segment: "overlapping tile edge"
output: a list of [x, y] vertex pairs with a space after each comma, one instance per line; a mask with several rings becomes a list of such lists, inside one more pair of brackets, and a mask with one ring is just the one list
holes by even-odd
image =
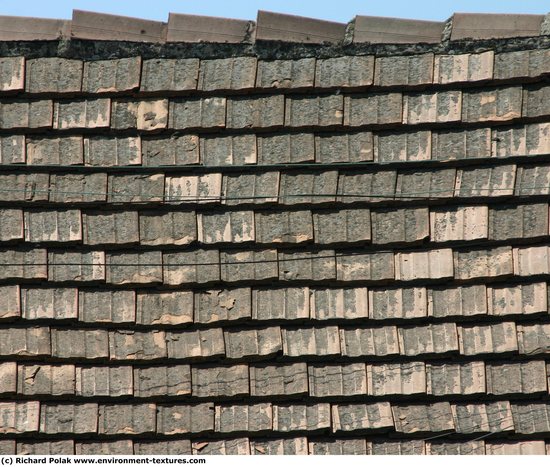
[[[456, 15], [446, 24], [362, 17], [347, 25], [260, 12], [257, 22], [171, 15], [167, 24], [75, 11], [72, 21], [0, 18], [0, 39], [18, 41], [0, 64], [0, 454], [546, 454], [550, 440], [549, 354], [550, 350], [549, 281], [550, 108], [548, 16]], [[167, 57], [144, 57], [125, 42], [241, 42], [277, 50], [277, 41], [295, 42], [292, 58], [267, 57], [252, 48], [238, 57], [185, 48]], [[98, 58], [63, 56], [72, 41], [102, 41], [114, 57], [106, 58], [97, 42]], [[454, 43], [453, 47], [413, 52], [392, 43]], [[299, 46], [326, 42], [342, 45], [322, 52]], [[363, 41], [386, 47], [363, 53], [353, 45]], [[57, 56], [51, 56], [43, 40], [56, 45]], [[506, 38], [518, 39], [512, 52]]]

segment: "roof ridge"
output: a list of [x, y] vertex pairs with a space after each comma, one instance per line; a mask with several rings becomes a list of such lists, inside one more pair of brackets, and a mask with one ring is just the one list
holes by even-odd
[[1, 41], [76, 39], [163, 43], [168, 42], [209, 42], [248, 43], [258, 41], [271, 41], [305, 43], [409, 43], [434, 43], [467, 39], [494, 39], [550, 35], [550, 13], [545, 15], [527, 14], [455, 13], [448, 21], [435, 21], [359, 15], [347, 23], [342, 23], [281, 13], [258, 11], [256, 20], [247, 20], [175, 13], [170, 13], [167, 22], [155, 21], [125, 16], [79, 10], [73, 10], [72, 20], [11, 16], [0, 16], [0, 37]]

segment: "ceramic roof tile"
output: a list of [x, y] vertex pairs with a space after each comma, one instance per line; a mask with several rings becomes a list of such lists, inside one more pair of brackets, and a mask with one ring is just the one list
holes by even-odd
[[395, 430], [399, 433], [409, 434], [416, 433], [455, 431], [455, 423], [451, 411], [451, 405], [447, 402], [437, 402], [429, 405], [413, 405], [403, 406], [392, 405], [393, 417], [395, 421]]
[[327, 403], [321, 403], [317, 404], [302, 404], [286, 405], [273, 404], [273, 430], [276, 432], [284, 432], [305, 431], [309, 432], [324, 431], [331, 428], [331, 406]]
[[18, 285], [6, 285], [4, 286], [0, 286], [0, 297], [2, 297], [2, 304], [0, 307], [0, 319], [6, 319], [16, 318], [21, 316], [21, 305], [20, 290]]
[[394, 289], [390, 288], [378, 289], [370, 289], [369, 294], [370, 318], [378, 320], [400, 318], [415, 318], [427, 316], [427, 293], [425, 288], [421, 287], [412, 288]]
[[250, 390], [249, 379], [249, 369], [247, 364], [238, 364], [231, 366], [199, 366], [193, 365], [192, 370], [192, 392], [193, 396], [208, 398], [224, 396], [222, 397], [240, 396], [249, 394]]
[[129, 57], [120, 59], [89, 61], [84, 62], [82, 81], [82, 91], [90, 93], [113, 92], [119, 92], [133, 90], [138, 88], [140, 84], [141, 66], [142, 64], [141, 57]]
[[482, 404], [457, 404], [451, 406], [456, 427], [456, 432], [465, 434], [476, 433], [510, 431], [514, 429], [514, 424], [511, 423], [512, 415], [510, 403], [506, 401], [499, 401], [497, 402]]
[[25, 319], [77, 319], [79, 314], [78, 301], [78, 290], [75, 288], [25, 288], [21, 288], [20, 294], [22, 317]]
[[18, 365], [18, 394], [27, 396], [42, 395], [60, 396], [67, 395], [73, 395], [75, 392], [75, 365]]
[[123, 434], [127, 435], [147, 433], [154, 433], [156, 430], [156, 415], [157, 409], [155, 404], [139, 404], [141, 405], [119, 404], [113, 405], [109, 404], [99, 405], [98, 426], [98, 434], [111, 435]]
[[47, 434], [93, 434], [98, 432], [98, 404], [92, 403], [86, 403], [84, 404], [42, 404], [40, 412], [40, 432]]
[[142, 151], [141, 140], [139, 136], [125, 137], [115, 137], [93, 136], [84, 139], [83, 143], [85, 164], [92, 166], [122, 166], [141, 165], [142, 161]]
[[506, 322], [490, 325], [482, 325], [478, 326], [470, 325], [458, 326], [458, 332], [460, 349], [460, 353], [464, 355], [472, 355], [513, 352], [517, 352], [518, 348], [518, 343], [515, 323], [511, 322]]
[[377, 133], [374, 138], [374, 160], [381, 163], [392, 162], [431, 160], [432, 156], [432, 132], [428, 130], [422, 131], [403, 133], [385, 132]]
[[170, 166], [196, 164], [200, 163], [199, 144], [199, 136], [190, 134], [174, 134], [170, 137], [143, 137], [141, 140], [142, 154], [141, 154], [143, 166]]
[[254, 214], [256, 233], [256, 241], [259, 243], [297, 243], [312, 242], [314, 237], [313, 226], [313, 217], [311, 211], [293, 211], [289, 212], [259, 212]]
[[40, 402], [35, 401], [29, 401], [25, 402], [0, 402], [0, 434], [10, 434], [31, 433], [39, 431], [41, 412]]
[[486, 374], [484, 362], [477, 361], [460, 364], [444, 363], [431, 363], [426, 365], [426, 371], [427, 393], [436, 396], [478, 394], [485, 394], [486, 390]]
[[397, 327], [393, 326], [384, 326], [382, 327], [347, 329], [340, 329], [340, 336], [342, 351], [342, 355], [350, 357], [369, 356], [378, 356], [399, 355], [400, 352]]
[[406, 363], [392, 363], [376, 365], [367, 365], [368, 393], [373, 396], [402, 395], [422, 394], [426, 393], [426, 371], [424, 362], [408, 362]]
[[214, 431], [214, 404], [210, 403], [203, 404], [183, 405], [161, 405], [157, 406], [157, 434], [171, 435], [189, 433], [202, 433]]
[[[249, 319], [252, 313], [253, 293], [250, 288], [238, 288], [234, 289], [223, 289], [202, 291], [195, 294], [194, 321], [200, 323], [214, 323], [222, 321], [233, 321], [241, 319]], [[191, 310], [193, 309], [191, 302]]]
[[197, 88], [199, 68], [199, 59], [195, 58], [170, 59], [151, 58], [142, 61], [142, 72], [140, 90], [147, 92], [172, 91], [176, 91], [193, 90]]
[[309, 392], [312, 397], [350, 396], [367, 394], [367, 375], [365, 363], [353, 363], [344, 365], [328, 364], [316, 364], [308, 366]]
[[73, 440], [62, 440], [60, 441], [26, 442], [24, 441], [17, 443], [17, 455], [39, 455], [43, 456], [48, 455], [75, 455], [75, 444]]
[[319, 135], [315, 137], [315, 161], [321, 163], [351, 163], [372, 161], [376, 150], [373, 144], [373, 134], [370, 132], [361, 132], [361, 133], [337, 134], [330, 133], [325, 135]]
[[[485, 51], [487, 52], [450, 55], [436, 55], [434, 66], [434, 82], [441, 84], [461, 82], [473, 82], [493, 79], [493, 67], [495, 55], [494, 51]], [[494, 73], [498, 76], [498, 73]]]
[[340, 210], [322, 211], [313, 213], [313, 221], [315, 237], [315, 242], [321, 244], [366, 242], [371, 240], [371, 212], [367, 209], [362, 209], [346, 210], [342, 209]]
[[487, 314], [488, 308], [485, 286], [481, 285], [475, 285], [471, 286], [467, 286], [448, 288], [437, 288], [428, 290], [428, 315], [436, 317], [455, 316], [472, 316], [482, 314]]
[[126, 439], [126, 440], [90, 442], [75, 442], [75, 451], [76, 455], [134, 455], [133, 441]]
[[166, 324], [181, 324], [193, 322], [193, 313], [194, 299], [192, 291], [174, 291], [172, 292], [162, 292], [140, 293], [136, 293], [136, 323], [145, 325]]
[[273, 426], [273, 415], [271, 403], [259, 403], [251, 405], [236, 405], [230, 406], [220, 405], [216, 405], [215, 410], [215, 431], [221, 433], [242, 432], [253, 433], [271, 431]]
[[250, 392], [251, 396], [275, 396], [306, 395], [308, 392], [308, 367], [304, 362], [284, 365], [266, 365], [268, 364], [250, 366]]
[[88, 367], [76, 367], [76, 395], [84, 397], [96, 397], [107, 396], [111, 397], [130, 396], [134, 394], [132, 366], [96, 366]]
[[422, 440], [402, 440], [392, 441], [374, 440], [369, 442], [367, 448], [369, 454], [374, 455], [421, 455], [426, 454], [425, 442]]
[[152, 367], [147, 368], [139, 367], [134, 368], [134, 395], [137, 397], [173, 396], [183, 396], [191, 394], [191, 370], [188, 365], [172, 365], [168, 366]]
[[282, 329], [283, 356], [307, 356], [330, 355], [340, 355], [340, 342], [338, 338], [338, 327], [334, 326], [316, 328]]
[[2, 165], [7, 164], [17, 164], [26, 162], [26, 158], [25, 135], [12, 135], [10, 136], [4, 136], [0, 138], [0, 162]]
[[369, 315], [369, 299], [367, 287], [358, 287], [356, 288], [350, 288], [336, 289], [332, 288], [320, 289], [315, 289], [311, 291], [311, 318], [317, 320], [342, 319], [356, 319], [367, 318]]
[[256, 320], [274, 320], [283, 319], [287, 320], [300, 319], [307, 319], [310, 315], [310, 288], [292, 287], [274, 289], [260, 288], [254, 288], [252, 292], [252, 318]]
[[247, 330], [230, 330], [223, 332], [224, 336], [226, 353], [227, 358], [233, 359], [254, 358], [264, 358], [276, 355], [282, 351], [282, 344], [281, 329], [276, 326], [261, 329]]
[[258, 64], [256, 80], [256, 86], [262, 88], [280, 88], [284, 89], [289, 88], [310, 88], [314, 86], [315, 65], [316, 59], [312, 57], [308, 57], [295, 60], [259, 60]]
[[62, 138], [42, 138], [38, 137], [32, 138], [26, 138], [26, 160], [27, 164], [36, 165], [80, 165], [84, 163], [83, 154], [83, 138], [79, 136], [70, 136]]
[[488, 308], [489, 314], [496, 315], [521, 314], [529, 314], [546, 313], [548, 310], [548, 296], [546, 283], [535, 283], [531, 284], [522, 284], [514, 286], [493, 286], [487, 288]]

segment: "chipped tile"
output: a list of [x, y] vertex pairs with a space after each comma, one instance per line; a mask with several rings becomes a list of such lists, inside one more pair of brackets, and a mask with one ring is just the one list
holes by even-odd
[[172, 253], [164, 252], [162, 258], [164, 283], [168, 285], [176, 285], [190, 283], [203, 283], [220, 280], [220, 256], [218, 250], [193, 250], [195, 251]]
[[204, 403], [206, 404], [186, 405], [159, 406], [157, 417], [157, 433], [169, 435], [184, 433], [196, 433], [214, 431], [214, 405], [210, 403]]
[[223, 332], [225, 343], [226, 357], [235, 359], [250, 358], [263, 358], [275, 356], [282, 351], [282, 346], [281, 329], [278, 327], [269, 327], [264, 329], [244, 330], [228, 330]]
[[164, 331], [156, 330], [155, 331], [143, 332], [124, 330], [117, 330], [113, 331], [109, 331], [109, 357], [111, 361], [138, 360], [155, 360], [167, 357], [167, 344]]
[[527, 314], [548, 313], [548, 302], [547, 283], [520, 284], [515, 286], [490, 286], [487, 288], [488, 310], [490, 315], [496, 315], [500, 316], [512, 314]]
[[254, 211], [236, 211], [238, 212], [208, 213], [198, 213], [197, 218], [198, 241], [204, 244], [227, 243], [236, 243], [251, 242], [255, 241], [255, 232]]
[[308, 391], [308, 368], [304, 362], [282, 365], [258, 365], [250, 366], [250, 395], [255, 397], [280, 396], [288, 396], [307, 395]]
[[292, 253], [278, 252], [279, 266], [279, 279], [284, 281], [303, 280], [313, 280], [315, 281], [336, 279], [336, 261], [333, 250], [322, 250], [315, 252], [302, 252]]
[[400, 56], [376, 57], [374, 84], [377, 86], [410, 86], [432, 84], [434, 72], [434, 53], [427, 53], [426, 54], [406, 56]]
[[67, 101], [56, 101], [54, 105], [53, 114], [53, 128], [57, 130], [94, 128], [104, 128], [109, 127], [111, 118], [111, 100], [107, 98], [98, 98], [94, 99], [82, 99]]
[[121, 404], [108, 404], [99, 406], [98, 427], [98, 434], [109, 435], [155, 433], [156, 429], [156, 415], [157, 409], [155, 404], [141, 404], [137, 405]]
[[302, 58], [295, 60], [259, 60], [258, 65], [256, 81], [256, 86], [262, 88], [275, 88], [279, 89], [294, 88], [310, 88], [314, 86], [315, 64], [316, 58]]
[[521, 106], [522, 100], [522, 88], [518, 86], [514, 87], [507, 87], [477, 91], [465, 91], [463, 95], [462, 118], [463, 122], [486, 122], [484, 121], [496, 122], [512, 120], [522, 116], [522, 110]]
[[272, 418], [273, 416], [271, 403], [257, 403], [259, 404], [226, 406], [222, 405], [216, 405], [215, 410], [215, 431], [221, 433], [241, 432], [252, 433], [271, 431], [273, 425]]
[[18, 365], [18, 384], [17, 391], [19, 395], [29, 396], [30, 395], [41, 395], [54, 396], [71, 395], [75, 394], [75, 365]]
[[248, 395], [250, 390], [249, 383], [249, 372], [248, 365], [244, 364], [240, 364], [232, 366], [204, 366], [192, 365], [192, 395], [196, 397], [212, 398], [221, 396], [226, 397]]
[[166, 345], [169, 358], [179, 358], [192, 359], [214, 357], [225, 357], [226, 351], [224, 341], [224, 337], [222, 328], [211, 328], [207, 329], [201, 329], [189, 331], [177, 331], [167, 332], [166, 337]]
[[[234, 289], [223, 289], [202, 291], [195, 294], [194, 317], [194, 321], [198, 323], [214, 323], [222, 321], [233, 321], [241, 319], [247, 319], [251, 317], [252, 309], [252, 292], [250, 288], [238, 288]], [[190, 310], [193, 311], [192, 294], [191, 296]], [[166, 313], [163, 309], [162, 314]]]
[[117, 59], [88, 61], [84, 62], [82, 85], [82, 90], [87, 93], [120, 92], [133, 90], [138, 88], [140, 84], [141, 67], [142, 63], [141, 56]]
[[183, 291], [165, 292], [149, 292], [137, 293], [136, 298], [136, 323], [145, 325], [168, 324], [183, 324], [193, 322], [193, 292], [181, 290]]
[[111, 127], [116, 130], [133, 129], [144, 131], [152, 131], [167, 128], [168, 120], [168, 99], [163, 99], [151, 100], [114, 100], [112, 104], [111, 117]]
[[439, 402], [426, 405], [392, 406], [393, 417], [395, 421], [395, 429], [398, 433], [411, 434], [416, 433], [454, 431], [455, 427], [451, 410], [451, 405], [447, 402]]
[[394, 394], [399, 395], [405, 395], [422, 393], [426, 393], [426, 381], [424, 364], [421, 362], [412, 362], [414, 363], [396, 364], [372, 365], [367, 365], [368, 385], [368, 390], [369, 394], [374, 396]]

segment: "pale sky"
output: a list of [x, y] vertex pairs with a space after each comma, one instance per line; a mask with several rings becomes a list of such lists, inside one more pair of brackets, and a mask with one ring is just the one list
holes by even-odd
[[276, 12], [286, 13], [341, 22], [347, 22], [358, 14], [444, 21], [455, 12], [468, 12], [542, 14], [550, 13], [550, 2], [542, 0], [436, 0], [290, 0], [262, 0], [258, 1], [234, 0], [97, 0], [28, 0], [22, 1], [0, 0], [0, 15], [9, 15], [67, 19], [71, 17], [72, 9], [78, 9], [158, 20], [167, 21], [169, 12], [218, 16], [232, 18], [255, 19], [258, 9]]

